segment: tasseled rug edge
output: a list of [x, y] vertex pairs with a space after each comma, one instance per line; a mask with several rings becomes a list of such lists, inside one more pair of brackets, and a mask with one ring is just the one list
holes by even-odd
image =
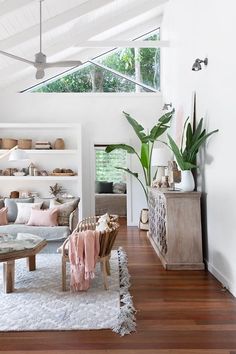
[[121, 299], [120, 312], [117, 321], [116, 325], [113, 326], [112, 330], [117, 333], [123, 336], [132, 332], [136, 331], [136, 320], [135, 315], [136, 311], [133, 304], [132, 297], [129, 292], [130, 282], [130, 275], [128, 269], [128, 258], [126, 253], [121, 246], [117, 251], [118, 255], [119, 268], [120, 274], [120, 295]]

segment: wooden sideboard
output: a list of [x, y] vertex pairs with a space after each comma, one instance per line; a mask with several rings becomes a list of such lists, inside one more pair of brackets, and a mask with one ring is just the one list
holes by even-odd
[[200, 210], [200, 204], [201, 192], [185, 192], [161, 190], [153, 188], [149, 188], [149, 229], [148, 236], [153, 247], [157, 253], [165, 269], [170, 270], [200, 270], [204, 268], [202, 249], [201, 215]]

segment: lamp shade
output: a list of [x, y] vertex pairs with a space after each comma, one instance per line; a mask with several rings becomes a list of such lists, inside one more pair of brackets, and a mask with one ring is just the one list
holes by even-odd
[[29, 158], [27, 154], [24, 150], [20, 149], [16, 149], [12, 151], [11, 152], [9, 156], [9, 161], [28, 160]]
[[170, 149], [163, 145], [159, 147], [153, 148], [152, 157], [152, 166], [168, 166], [168, 160], [169, 162], [172, 158], [172, 155], [170, 151]]

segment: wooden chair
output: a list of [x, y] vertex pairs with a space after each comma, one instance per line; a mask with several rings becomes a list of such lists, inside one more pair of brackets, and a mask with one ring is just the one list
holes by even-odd
[[[108, 291], [108, 285], [107, 276], [110, 275], [110, 266], [109, 261], [112, 248], [119, 230], [119, 224], [114, 221], [110, 222], [109, 230], [104, 232], [100, 232], [100, 249], [99, 256], [97, 262], [100, 262], [101, 270], [103, 274], [104, 288]], [[62, 253], [62, 290], [66, 292], [66, 264], [69, 260], [68, 247], [69, 237], [68, 237], [58, 251]], [[74, 231], [75, 232], [83, 231], [88, 230], [95, 230], [97, 224], [98, 216], [89, 217], [84, 219], [80, 222], [79, 222]]]

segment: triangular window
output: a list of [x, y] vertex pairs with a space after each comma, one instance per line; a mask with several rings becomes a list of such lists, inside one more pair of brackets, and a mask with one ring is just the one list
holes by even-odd
[[[78, 68], [69, 71], [47, 81], [29, 90], [32, 92], [151, 92], [160, 90], [160, 48], [118, 48], [99, 56], [84, 64]], [[142, 38], [146, 40], [160, 40], [160, 30], [158, 29]]]

